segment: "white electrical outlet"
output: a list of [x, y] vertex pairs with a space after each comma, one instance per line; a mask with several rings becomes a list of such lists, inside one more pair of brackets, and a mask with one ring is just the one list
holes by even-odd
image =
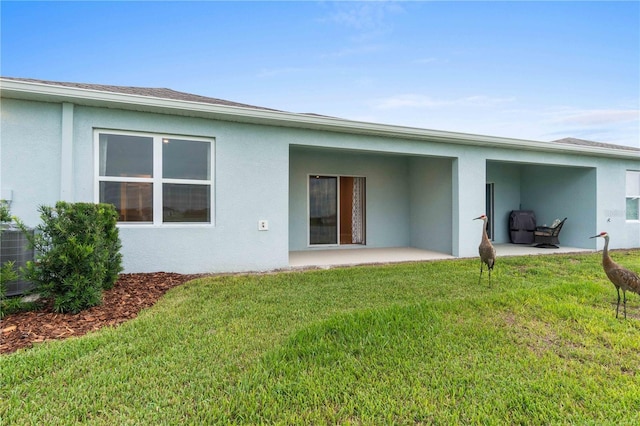
[[258, 223], [258, 230], [262, 231], [266, 231], [269, 229], [268, 226], [268, 221], [266, 220], [259, 220]]

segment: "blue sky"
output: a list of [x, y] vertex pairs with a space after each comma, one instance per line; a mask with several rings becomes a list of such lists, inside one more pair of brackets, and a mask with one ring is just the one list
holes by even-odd
[[15, 2], [1, 1], [1, 75], [6, 76], [115, 85], [161, 87], [293, 112], [310, 112], [349, 119], [441, 130], [547, 141], [570, 137], [640, 147], [640, 1], [592, 1], [484, 2], [480, 1], [272, 2]]

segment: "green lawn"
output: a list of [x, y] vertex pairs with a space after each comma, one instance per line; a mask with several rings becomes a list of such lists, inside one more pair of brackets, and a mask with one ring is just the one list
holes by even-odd
[[[616, 292], [600, 267], [600, 253], [499, 258], [490, 287], [485, 277], [478, 285], [479, 261], [474, 259], [199, 279], [172, 290], [157, 304], [126, 324], [78, 338], [45, 344], [0, 358], [0, 425], [27, 425], [88, 423], [109, 425], [146, 424], [549, 424], [640, 425], [640, 296], [628, 295], [628, 320], [615, 319]], [[640, 272], [640, 251], [613, 252], [616, 261]]]

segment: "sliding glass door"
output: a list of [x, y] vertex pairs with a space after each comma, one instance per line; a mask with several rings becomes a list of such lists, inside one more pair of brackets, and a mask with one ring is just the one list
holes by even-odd
[[366, 190], [364, 177], [341, 176], [322, 176], [317, 175], [309, 177], [309, 245], [365, 244], [365, 196]]
[[316, 176], [309, 179], [309, 206], [310, 244], [337, 244], [337, 193], [338, 189], [337, 184], [338, 178], [327, 176]]

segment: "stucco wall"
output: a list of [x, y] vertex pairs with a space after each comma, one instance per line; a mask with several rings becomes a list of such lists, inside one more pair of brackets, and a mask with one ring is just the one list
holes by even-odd
[[[309, 173], [354, 175], [367, 177], [367, 247], [417, 246], [463, 257], [476, 256], [481, 227], [473, 218], [485, 212], [485, 182], [496, 184], [496, 242], [508, 242], [504, 223], [511, 209], [534, 208], [543, 224], [564, 215], [570, 218], [561, 236], [562, 244], [588, 248], [601, 247], [602, 242], [587, 237], [605, 229], [612, 235], [611, 247], [640, 247], [640, 223], [625, 220], [625, 170], [640, 170], [640, 160], [619, 160], [585, 155], [465, 145], [250, 124], [189, 117], [63, 104], [2, 99], [0, 181], [3, 193], [13, 190], [12, 211], [32, 227], [39, 222], [38, 205], [52, 205], [61, 198], [70, 201], [97, 201], [93, 131], [97, 128], [209, 138], [215, 140], [214, 195], [214, 222], [210, 225], [120, 225], [125, 272], [171, 271], [180, 272], [207, 272], [264, 270], [288, 267], [288, 250], [307, 250], [307, 177]], [[258, 220], [269, 220], [269, 231], [258, 231]], [[64, 163], [72, 164], [71, 170], [61, 171]]]
[[[313, 249], [308, 246], [307, 180], [309, 175], [319, 174], [330, 175], [366, 176], [367, 198], [366, 214], [367, 232], [367, 247], [402, 247], [409, 246], [449, 253], [452, 249], [452, 159], [379, 154], [312, 148], [292, 147], [290, 158], [290, 185], [291, 193], [289, 213], [290, 233], [290, 250]], [[348, 245], [341, 248], [353, 248]]]
[[453, 240], [452, 254], [461, 257], [478, 257], [478, 247], [482, 233], [482, 222], [474, 219], [485, 212], [486, 174], [486, 160], [481, 150], [474, 148], [461, 149], [458, 156], [453, 162]]
[[555, 219], [568, 218], [561, 231], [560, 238], [561, 244], [569, 246], [589, 248], [591, 246], [588, 237], [594, 234], [589, 231], [594, 229], [596, 221], [596, 178], [595, 169], [587, 168], [529, 165], [523, 167], [522, 192], [522, 201], [523, 209], [530, 209], [535, 211], [538, 225], [551, 225]]
[[52, 204], [59, 200], [61, 176], [60, 164], [61, 152], [61, 118], [62, 106], [58, 104], [46, 104], [7, 99], [1, 99], [1, 145], [0, 155], [1, 177], [0, 182], [4, 193], [12, 191], [11, 213], [18, 216], [32, 227], [39, 221], [38, 206]]
[[[554, 219], [568, 217], [560, 236], [560, 244], [590, 249], [602, 248], [602, 241], [587, 237], [605, 230], [611, 234], [611, 248], [640, 247], [640, 222], [626, 221], [625, 214], [625, 178], [626, 170], [634, 170], [640, 162], [632, 160], [620, 160], [579, 155], [556, 154], [543, 156], [534, 152], [509, 152], [505, 150], [488, 151], [487, 181], [496, 181], [496, 207], [498, 219], [503, 215], [508, 215], [513, 206], [522, 209], [530, 209], [536, 212], [539, 225], [551, 224]], [[505, 239], [496, 238], [497, 243], [508, 242], [508, 234]]]
[[312, 148], [292, 147], [290, 153], [290, 185], [289, 226], [290, 240], [289, 247], [292, 251], [309, 249], [308, 242], [308, 201], [307, 182], [309, 174], [330, 175], [360, 176], [366, 178], [366, 247], [404, 247], [409, 245], [409, 178], [408, 159], [398, 156], [385, 156], [368, 153], [360, 153]]
[[508, 224], [511, 210], [521, 210], [521, 166], [517, 164], [501, 162], [488, 162], [487, 167], [487, 183], [494, 183], [494, 243], [510, 243], [509, 228]]
[[[287, 216], [288, 194], [288, 144], [283, 142], [276, 128], [191, 118], [75, 106], [73, 121], [73, 195], [68, 201], [98, 201], [95, 189], [93, 128], [112, 129], [153, 133], [205, 137], [215, 139], [214, 225], [178, 225], [162, 226], [121, 224], [120, 231], [125, 272], [175, 271], [187, 273], [229, 271], [268, 270], [288, 265], [288, 233]], [[60, 198], [60, 105], [3, 100], [3, 118], [2, 187], [11, 187], [15, 193], [12, 211], [33, 227], [40, 221], [34, 206], [41, 204], [53, 205]], [[261, 218], [269, 221], [269, 231], [258, 231], [258, 222]], [[7, 144], [8, 137], [21, 142]]]
[[410, 166], [410, 186], [411, 190], [410, 197], [410, 245], [414, 247], [446, 253], [452, 253], [453, 202], [452, 175], [453, 171], [451, 159], [447, 159], [427, 157], [411, 157], [409, 162]]
[[[603, 159], [598, 162], [597, 177], [597, 227], [591, 235], [604, 231], [610, 233], [610, 248], [619, 248], [640, 247], [640, 224], [636, 221], [626, 221], [626, 170], [638, 170], [639, 162], [623, 162]], [[602, 248], [604, 243], [602, 239], [592, 239], [590, 244], [594, 247]]]

